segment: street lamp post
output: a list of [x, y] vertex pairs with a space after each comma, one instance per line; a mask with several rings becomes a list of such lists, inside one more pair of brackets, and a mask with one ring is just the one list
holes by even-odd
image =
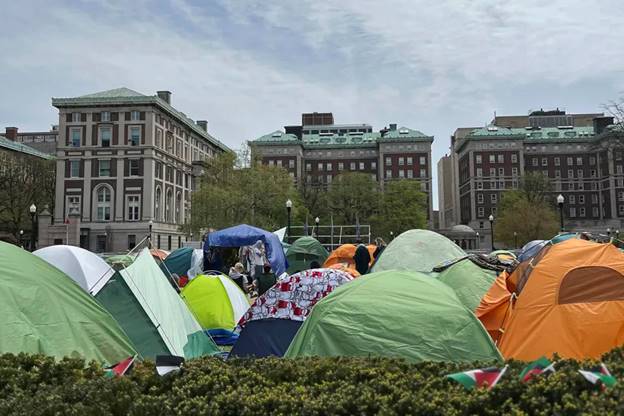
[[514, 248], [518, 248], [517, 237], [517, 232], [514, 231], [513, 236], [514, 234]]
[[21, 249], [22, 248], [24, 248], [23, 241], [23, 236], [24, 232], [23, 229], [20, 229], [19, 233], [20, 237], [20, 241], [19, 241]]
[[619, 236], [620, 230], [618, 229], [616, 229], [615, 234], [615, 238], [619, 240]]
[[476, 232], [476, 249], [479, 249], [480, 237], [480, 236], [479, 232]]
[[319, 217], [316, 217], [315, 220], [315, 233], [317, 240], [319, 236], [319, 225], [320, 221]]
[[560, 231], [564, 233], [564, 224], [563, 211], [563, 207], [565, 199], [563, 195], [559, 194], [556, 199], [560, 214]]
[[393, 231], [390, 231], [390, 236], [391, 242], [393, 240], [394, 236], [394, 235]]
[[491, 248], [493, 252], [494, 250], [494, 216], [491, 214], [490, 214], [488, 219], [490, 223], [491, 235]]
[[608, 238], [610, 239], [611, 237], [611, 229], [609, 226], [606, 231], [607, 231]]
[[290, 244], [291, 238], [291, 218], [292, 202], [289, 198], [286, 202], [287, 218], [287, 238], [286, 242]]
[[31, 239], [30, 250], [31, 252], [35, 250], [36, 241], [35, 236], [35, 232], [36, 222], [35, 224], [36, 211], [37, 209], [35, 204], [33, 203], [29, 208], [30, 213], [31, 217], [31, 227], [32, 225], [31, 234]]
[[152, 232], [153, 224], [153, 220], [150, 220], [149, 223], [149, 233], [148, 242], [151, 249]]

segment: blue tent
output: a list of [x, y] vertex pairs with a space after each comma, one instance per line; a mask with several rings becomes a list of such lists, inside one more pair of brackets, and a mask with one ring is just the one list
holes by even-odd
[[272, 356], [282, 357], [285, 353], [303, 321], [297, 321], [286, 319], [279, 319], [269, 318], [248, 322], [247, 325], [243, 328], [237, 341], [234, 345], [230, 353], [230, 357], [254, 357], [258, 358]]
[[547, 240], [534, 240], [524, 245], [520, 252], [518, 256], [518, 262], [522, 262], [531, 258], [538, 254], [539, 252], [548, 242]]
[[268, 260], [276, 276], [279, 276], [286, 271], [287, 265], [286, 258], [280, 240], [276, 234], [254, 227], [244, 224], [240, 225], [209, 233], [204, 246], [204, 252], [206, 252], [212, 247], [237, 247], [253, 245], [259, 240], [264, 243]]

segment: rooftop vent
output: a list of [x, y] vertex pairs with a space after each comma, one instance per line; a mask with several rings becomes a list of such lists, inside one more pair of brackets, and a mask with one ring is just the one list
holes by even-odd
[[203, 131], [207, 131], [207, 121], [205, 120], [197, 120], [196, 123]]
[[557, 128], [562, 130], [566, 129], [567, 130], [572, 129], [575, 127], [570, 125], [563, 126], [563, 125], [561, 126], [557, 126]]
[[353, 136], [362, 136], [363, 133], [361, 132], [349, 132], [348, 135]]
[[320, 135], [318, 136], [332, 136], [335, 134], [331, 132], [322, 132], [318, 134]]
[[401, 134], [405, 134], [409, 133], [409, 130], [404, 128], [403, 128], [399, 130], [400, 135]]
[[488, 126], [487, 129], [489, 131], [498, 131], [498, 127], [494, 126]]
[[170, 91], [166, 91], [165, 90], [161, 91], [157, 91], [157, 96], [168, 104], [171, 104], [171, 97], [172, 93]]
[[281, 137], [282, 135], [282, 133], [280, 132], [276, 132], [272, 134], [272, 137]]

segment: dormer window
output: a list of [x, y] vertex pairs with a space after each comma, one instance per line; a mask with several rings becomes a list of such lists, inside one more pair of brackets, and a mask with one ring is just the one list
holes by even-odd
[[101, 112], [101, 121], [104, 122], [110, 122], [110, 112]]

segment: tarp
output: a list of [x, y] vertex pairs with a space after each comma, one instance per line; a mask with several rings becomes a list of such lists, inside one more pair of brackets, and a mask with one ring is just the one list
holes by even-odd
[[307, 236], [298, 238], [287, 250], [286, 255], [288, 263], [288, 268], [287, 273], [290, 274], [304, 270], [310, 269], [311, 262], [315, 261], [322, 265], [329, 256], [328, 252], [319, 241], [312, 237]]
[[239, 247], [252, 245], [259, 241], [264, 243], [268, 260], [276, 276], [279, 276], [285, 272], [287, 267], [287, 263], [281, 243], [278, 237], [273, 233], [254, 227], [244, 224], [209, 233], [204, 246], [205, 253], [212, 247]]
[[60, 245], [55, 245], [36, 250], [33, 254], [43, 259], [69, 276], [87, 292], [93, 295], [97, 294], [99, 291], [115, 272], [102, 258], [91, 252], [76, 246]]
[[222, 275], [213, 276], [203, 275], [198, 275], [184, 287], [180, 295], [197, 318], [202, 328], [206, 330], [216, 330], [233, 331], [237, 323], [250, 306], [247, 298], [238, 285], [229, 278]]
[[401, 357], [413, 362], [431, 361], [470, 362], [480, 360], [498, 360], [502, 358], [485, 330], [473, 313], [460, 302], [452, 289], [436, 279], [421, 273], [398, 271], [389, 271], [369, 274], [340, 287], [318, 302], [298, 332], [285, 355], [287, 357], [318, 356], [378, 356]]
[[386, 248], [372, 267], [372, 272], [377, 272], [389, 270], [400, 270], [430, 273], [434, 267], [443, 262], [457, 258], [466, 256], [466, 253], [458, 246], [447, 238], [435, 232], [427, 230], [415, 229], [404, 232], [392, 241]]
[[66, 356], [81, 357], [87, 360], [94, 360], [110, 365], [136, 354], [135, 348], [113, 317], [76, 283], [61, 271], [40, 258], [17, 247], [0, 241], [0, 324], [0, 353], [25, 353], [51, 355], [59, 359]]
[[[517, 298], [508, 318], [499, 344], [501, 352], [505, 357], [522, 360], [532, 360], [557, 353], [562, 358], [579, 359], [597, 359], [604, 353], [624, 343], [624, 255], [613, 244], [601, 244], [579, 239], [570, 239], [544, 248], [527, 268], [518, 267], [507, 280], [517, 282], [516, 289]], [[519, 272], [522, 276], [514, 277]]]
[[468, 258], [466, 258], [457, 262], [440, 272], [437, 276], [438, 279], [453, 289], [458, 298], [469, 310], [474, 311], [480, 303], [482, 297], [489, 289], [495, 280], [497, 273], [492, 270], [481, 268]]
[[119, 272], [141, 306], [159, 332], [163, 341], [172, 355], [182, 356], [190, 358], [218, 352], [218, 348], [208, 336], [204, 334], [201, 327], [182, 299], [173, 288], [154, 260], [148, 249], [143, 249], [131, 266]]

